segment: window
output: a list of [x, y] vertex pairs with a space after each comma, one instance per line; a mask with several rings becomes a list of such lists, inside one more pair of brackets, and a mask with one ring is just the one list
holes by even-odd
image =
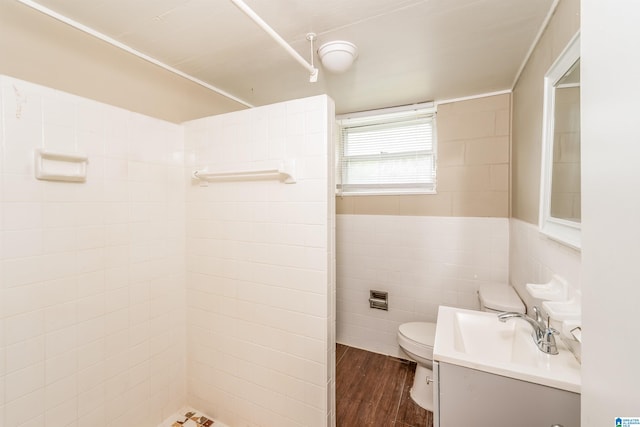
[[435, 113], [433, 108], [421, 108], [417, 110], [414, 105], [412, 110], [398, 111], [397, 109], [373, 115], [359, 114], [338, 118], [339, 140], [337, 162], [337, 193], [342, 194], [402, 194], [435, 193], [436, 168], [435, 163]]

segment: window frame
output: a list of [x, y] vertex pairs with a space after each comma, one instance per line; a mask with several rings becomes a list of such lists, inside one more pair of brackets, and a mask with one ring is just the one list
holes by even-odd
[[[336, 171], [336, 194], [340, 196], [404, 195], [437, 194], [437, 130], [436, 119], [437, 113], [435, 104], [431, 102], [406, 106], [360, 112], [336, 116]], [[385, 124], [406, 121], [410, 123], [411, 116], [418, 118], [425, 115], [431, 122], [431, 150], [417, 150], [392, 153], [367, 154], [344, 156], [344, 146], [343, 136], [345, 128], [360, 128], [368, 126], [379, 126]], [[395, 183], [388, 182], [359, 184], [347, 184], [347, 189], [343, 188], [342, 181], [344, 176], [345, 158], [351, 158], [361, 160], [374, 160], [378, 158], [382, 161], [394, 158], [402, 158], [406, 159], [422, 153], [432, 158], [432, 169], [431, 182]]]

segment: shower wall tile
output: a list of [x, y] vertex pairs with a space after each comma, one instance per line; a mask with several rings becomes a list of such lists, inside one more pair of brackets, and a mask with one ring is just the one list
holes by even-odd
[[[0, 425], [6, 427], [86, 425], [99, 426], [155, 426], [185, 404], [186, 390], [184, 301], [185, 283], [185, 183], [182, 127], [8, 77], [0, 76]], [[71, 153], [86, 153], [89, 159], [86, 184], [37, 181], [33, 174], [33, 150], [38, 148]], [[145, 419], [135, 418], [142, 411]]]
[[[404, 357], [397, 344], [396, 334], [399, 324], [411, 321], [424, 321], [435, 322], [439, 305], [444, 305], [479, 310], [477, 291], [481, 284], [495, 282], [508, 283], [509, 243], [509, 224], [506, 218], [443, 217], [362, 215], [337, 215], [336, 233], [337, 245], [337, 285], [336, 306], [338, 323], [336, 330], [337, 342], [379, 353]], [[369, 308], [369, 290], [387, 291], [389, 296], [389, 311]]]
[[185, 158], [188, 168], [220, 170], [260, 169], [272, 160], [295, 159], [297, 183], [290, 185], [268, 180], [215, 182], [203, 187], [193, 181], [187, 191], [187, 303], [188, 403], [229, 425], [329, 426], [326, 416], [332, 417], [329, 397], [334, 375], [332, 352], [335, 347], [335, 338], [329, 331], [336, 319], [331, 309], [334, 285], [332, 261], [334, 254], [332, 235], [335, 209], [333, 191], [331, 128], [333, 104], [326, 96], [319, 96], [198, 120], [185, 124]]

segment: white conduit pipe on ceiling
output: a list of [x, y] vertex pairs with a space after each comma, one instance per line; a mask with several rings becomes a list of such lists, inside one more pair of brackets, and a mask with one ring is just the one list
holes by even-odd
[[231, 0], [238, 8], [250, 18], [280, 45], [310, 73], [310, 82], [315, 82], [317, 79], [318, 69], [308, 62], [295, 50], [274, 30], [243, 1], [241, 0]]

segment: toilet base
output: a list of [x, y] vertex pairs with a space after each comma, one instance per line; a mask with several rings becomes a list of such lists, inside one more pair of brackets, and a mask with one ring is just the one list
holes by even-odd
[[422, 408], [427, 410], [433, 412], [433, 382], [427, 383], [427, 378], [432, 378], [433, 374], [432, 370], [418, 364], [415, 372], [413, 384], [410, 392], [410, 396], [415, 403]]

